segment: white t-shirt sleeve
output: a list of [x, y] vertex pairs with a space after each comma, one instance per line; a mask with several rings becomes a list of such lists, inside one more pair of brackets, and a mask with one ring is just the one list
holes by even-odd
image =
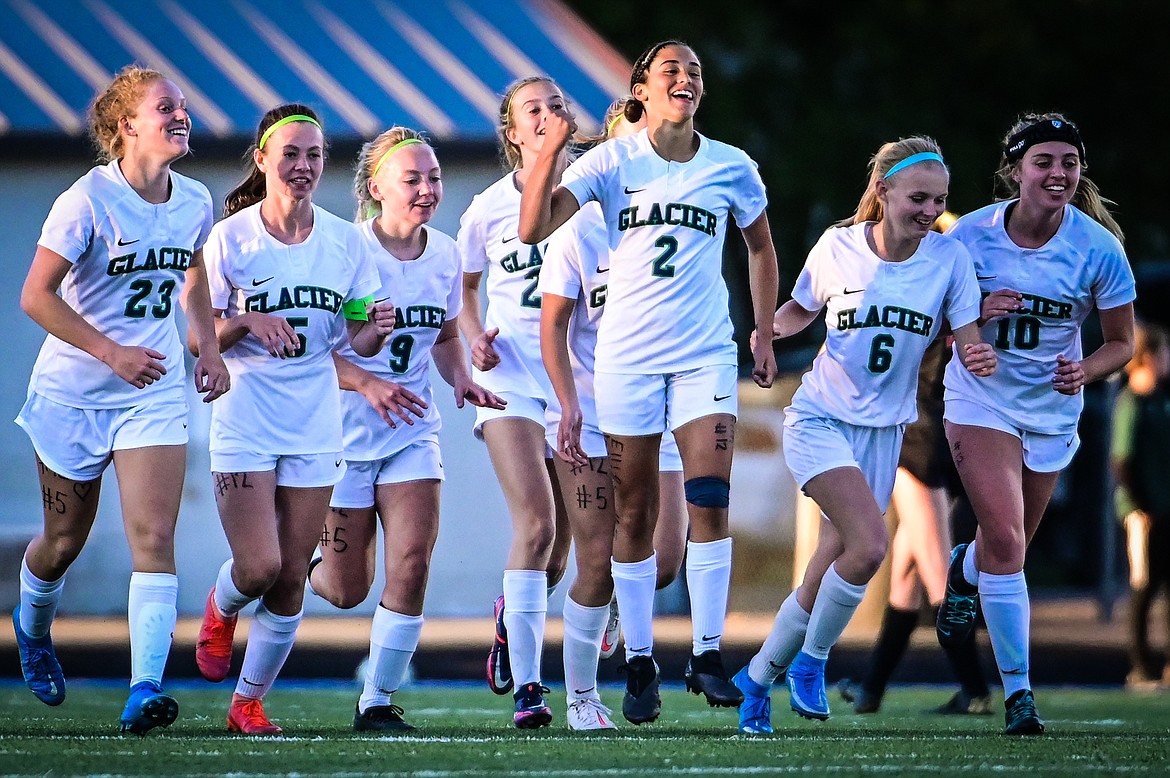
[[197, 251], [203, 248], [209, 238], [210, 232], [215, 222], [212, 197], [206, 187], [200, 184], [200, 192], [204, 199], [205, 209], [205, 216], [201, 227], [194, 244], [194, 250]]
[[600, 199], [599, 194], [604, 187], [604, 171], [608, 165], [610, 156], [606, 152], [610, 151], [608, 144], [604, 143], [591, 149], [576, 160], [566, 169], [559, 185], [573, 195], [579, 207], [583, 207], [590, 201]]
[[491, 262], [486, 251], [486, 245], [483, 233], [483, 221], [480, 217], [481, 203], [478, 195], [472, 202], [460, 219], [460, 227], [456, 239], [463, 273], [483, 273]]
[[828, 247], [831, 235], [826, 231], [810, 251], [805, 264], [797, 278], [791, 295], [793, 300], [807, 310], [812, 311], [819, 311], [827, 302], [824, 285], [820, 283], [822, 264], [827, 261], [832, 262], [831, 252]]
[[1100, 309], [1109, 309], [1121, 306], [1131, 302], [1136, 298], [1136, 289], [1134, 275], [1120, 242], [1113, 238], [1112, 245], [1102, 248], [1103, 253], [1096, 278], [1092, 281], [1091, 288], [1096, 306]]
[[38, 244], [60, 255], [71, 263], [75, 263], [90, 248], [95, 228], [95, 216], [90, 202], [78, 187], [74, 186], [62, 193], [55, 201], [44, 223]]
[[218, 310], [227, 310], [233, 289], [232, 285], [226, 274], [227, 270], [225, 264], [226, 252], [224, 244], [224, 229], [212, 230], [204, 246], [204, 258], [212, 308]]
[[735, 196], [731, 206], [731, 211], [737, 225], [742, 229], [752, 225], [764, 212], [767, 205], [766, 189], [758, 170], [757, 164], [745, 155], [746, 163], [742, 168], [743, 172], [735, 186]]
[[576, 228], [578, 220], [573, 219], [552, 234], [547, 245], [539, 278], [538, 288], [542, 295], [547, 293], [574, 300], [582, 289], [580, 272], [573, 269], [580, 264], [581, 236]]
[[376, 264], [366, 243], [361, 237], [359, 230], [354, 228], [351, 235], [347, 236], [347, 243], [351, 254], [355, 259], [355, 265], [352, 285], [346, 298], [346, 302], [371, 297], [377, 293], [381, 287], [381, 280]]
[[976, 278], [973, 260], [968, 250], [959, 241], [954, 241], [955, 260], [952, 264], [951, 278], [943, 305], [943, 311], [952, 330], [957, 329], [975, 321], [979, 318], [982, 297]]

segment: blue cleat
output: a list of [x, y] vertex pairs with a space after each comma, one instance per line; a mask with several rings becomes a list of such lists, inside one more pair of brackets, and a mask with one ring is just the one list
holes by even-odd
[[121, 731], [143, 736], [152, 729], [159, 727], [167, 727], [176, 720], [178, 713], [178, 703], [174, 698], [164, 693], [158, 684], [152, 681], [142, 681], [132, 686], [129, 697], [121, 715]]
[[33, 638], [22, 631], [19, 618], [20, 608], [19, 604], [13, 613], [13, 622], [23, 676], [29, 688], [35, 696], [47, 705], [56, 706], [64, 702], [66, 689], [62, 670], [55, 653], [50, 633], [38, 638]]
[[814, 658], [801, 650], [790, 665], [787, 672], [787, 681], [790, 693], [791, 709], [803, 717], [820, 720], [826, 720], [831, 716], [825, 686], [825, 672], [826, 660]]
[[732, 682], [744, 694], [744, 700], [739, 707], [739, 731], [746, 734], [773, 734], [773, 729], [770, 721], [771, 709], [770, 688], [760, 684], [751, 679], [746, 665], [733, 677]]

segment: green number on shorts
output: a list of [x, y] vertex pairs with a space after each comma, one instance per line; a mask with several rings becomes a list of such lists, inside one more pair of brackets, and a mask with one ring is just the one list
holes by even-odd
[[536, 292], [539, 280], [541, 265], [537, 265], [529, 270], [524, 276], [525, 280], [530, 280], [529, 284], [523, 291], [521, 295], [520, 303], [522, 307], [531, 308], [541, 308], [541, 295]]
[[[294, 358], [303, 356], [306, 352], [307, 348], [307, 340], [304, 334], [297, 332], [296, 334], [299, 342], [299, 346], [290, 356]], [[301, 328], [306, 328], [310, 325], [308, 317], [288, 317], [287, 321], [294, 329]]]
[[[148, 308], [145, 299], [155, 290], [152, 281], [148, 279], [138, 279], [131, 282], [129, 286], [133, 293], [127, 302], [123, 314], [131, 318], [146, 318]], [[149, 308], [151, 315], [155, 318], [162, 319], [168, 317], [172, 310], [172, 294], [176, 285], [176, 280], [168, 279], [158, 285], [159, 302]]]
[[994, 345], [997, 349], [1006, 350], [1013, 347], [1018, 350], [1032, 350], [1039, 346], [1040, 320], [1032, 316], [1019, 316], [1014, 321], [1014, 329], [1012, 325], [1013, 320], [1009, 318], [999, 320], [997, 328], [997, 334]]
[[663, 249], [662, 253], [652, 261], [652, 275], [656, 277], [670, 278], [675, 276], [675, 266], [668, 261], [678, 252], [678, 243], [676, 238], [670, 235], [666, 235], [659, 238], [655, 243], [656, 247]]
[[872, 373], [883, 373], [889, 370], [892, 363], [892, 354], [890, 350], [895, 344], [894, 336], [887, 334], [878, 334], [872, 341], [867, 369]]
[[389, 365], [392, 371], [398, 374], [406, 373], [409, 368], [410, 358], [415, 341], [412, 335], [404, 334], [395, 337], [391, 342], [388, 349], [391, 355]]

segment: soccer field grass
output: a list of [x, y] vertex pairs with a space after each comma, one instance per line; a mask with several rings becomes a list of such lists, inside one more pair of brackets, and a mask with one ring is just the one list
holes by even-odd
[[[423, 778], [469, 778], [492, 775], [570, 778], [645, 776], [882, 775], [922, 774], [937, 775], [1164, 775], [1170, 772], [1170, 695], [1134, 695], [1115, 690], [1040, 688], [1037, 699], [1050, 733], [1038, 738], [1007, 738], [1001, 735], [1002, 717], [935, 717], [920, 712], [946, 699], [947, 690], [924, 687], [894, 688], [877, 715], [857, 716], [834, 698], [834, 716], [828, 723], [804, 721], [788, 711], [784, 689], [774, 691], [776, 734], [767, 738], [739, 735], [734, 710], [715, 710], [677, 687], [664, 690], [663, 715], [654, 725], [625, 726], [617, 733], [587, 736], [564, 729], [564, 699], [557, 691], [550, 698], [557, 714], [552, 727], [525, 734], [510, 727], [510, 698], [496, 697], [479, 684], [414, 684], [394, 697], [419, 731], [398, 737], [359, 736], [350, 729], [356, 690], [344, 684], [280, 684], [269, 696], [265, 708], [286, 733], [280, 737], [241, 737], [224, 732], [224, 717], [231, 688], [192, 682], [171, 687], [181, 706], [179, 720], [168, 730], [157, 730], [145, 738], [118, 735], [116, 724], [126, 690], [119, 683], [72, 682], [65, 705], [48, 709], [15, 682], [0, 686], [0, 773], [7, 775], [222, 775], [245, 776], [310, 775], [408, 775]], [[605, 701], [620, 708], [621, 687], [604, 688]]]

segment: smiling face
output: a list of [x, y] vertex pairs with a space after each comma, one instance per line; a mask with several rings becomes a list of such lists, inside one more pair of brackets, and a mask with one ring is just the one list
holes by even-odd
[[1011, 177], [1019, 186], [1021, 200], [1048, 209], [1061, 209], [1072, 200], [1081, 177], [1081, 161], [1076, 146], [1060, 141], [1049, 141], [1032, 146], [1016, 166]]
[[167, 162], [176, 160], [188, 153], [191, 122], [186, 106], [186, 101], [180, 89], [170, 79], [156, 78], [147, 83], [133, 115], [124, 117], [119, 121], [120, 131], [124, 138], [127, 155], [156, 156]]
[[949, 174], [942, 164], [935, 162], [920, 162], [903, 169], [888, 179], [879, 179], [876, 183], [878, 197], [883, 207], [882, 221], [886, 224], [892, 235], [902, 238], [921, 240], [945, 211], [949, 185]]
[[369, 181], [368, 186], [372, 197], [380, 202], [383, 219], [389, 220], [391, 224], [416, 228], [429, 222], [433, 217], [442, 198], [443, 190], [440, 167], [433, 149], [425, 143], [412, 143], [395, 150], [383, 163], [376, 177]]
[[552, 113], [566, 109], [567, 103], [560, 90], [554, 83], [546, 80], [537, 80], [519, 87], [513, 94], [510, 100], [510, 121], [504, 135], [510, 143], [519, 148], [524, 168], [533, 163], [543, 144], [545, 119]]
[[254, 160], [257, 168], [265, 174], [266, 190], [269, 195], [281, 194], [294, 200], [310, 199], [320, 180], [324, 163], [324, 138], [320, 127], [309, 122], [295, 121], [280, 127], [269, 137], [263, 150], [254, 151]]
[[703, 94], [702, 68], [697, 56], [690, 47], [671, 43], [659, 50], [647, 68], [644, 81], [634, 85], [633, 95], [646, 106], [647, 110], [663, 120], [680, 123], [693, 118]]

